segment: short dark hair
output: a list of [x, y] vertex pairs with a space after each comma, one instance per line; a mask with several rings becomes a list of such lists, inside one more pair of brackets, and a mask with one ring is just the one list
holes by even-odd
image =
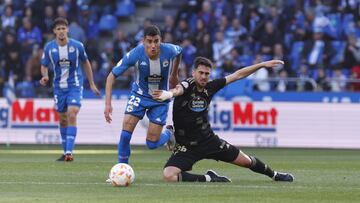
[[55, 19], [52, 25], [53, 30], [56, 26], [61, 25], [66, 25], [64, 26], [68, 27], [68, 22], [65, 18], [61, 17], [59, 17]]
[[194, 69], [197, 69], [199, 65], [203, 65], [210, 68], [211, 70], [213, 67], [213, 63], [207, 58], [199, 56], [200, 57], [196, 57], [194, 61]]
[[159, 28], [155, 25], [151, 25], [147, 27], [144, 30], [144, 39], [147, 36], [155, 36], [157, 35], [161, 36], [161, 33]]

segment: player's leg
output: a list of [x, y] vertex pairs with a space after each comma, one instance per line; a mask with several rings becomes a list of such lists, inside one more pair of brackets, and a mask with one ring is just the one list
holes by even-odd
[[82, 88], [72, 88], [68, 90], [66, 99], [67, 111], [66, 110], [68, 123], [67, 129], [66, 144], [66, 150], [65, 161], [73, 161], [73, 150], [75, 145], [75, 141], [77, 134], [77, 116], [80, 110], [81, 105], [82, 93]]
[[[210, 176], [209, 175], [205, 175], [193, 174], [185, 171], [190, 171], [193, 165], [196, 161], [195, 154], [189, 151], [184, 151], [187, 149], [183, 146], [178, 146], [174, 153], [167, 162], [163, 171], [163, 179], [168, 182], [210, 182], [211, 180]], [[183, 152], [179, 151], [183, 149]]]
[[273, 170], [267, 165], [262, 162], [262, 161], [255, 157], [249, 156], [244, 153], [240, 150], [226, 141], [216, 136], [208, 143], [209, 149], [206, 151], [208, 152], [205, 158], [219, 160], [237, 165], [243, 167], [248, 168], [254, 172], [266, 175], [273, 179], [277, 181], [287, 181], [292, 182], [294, 178], [291, 174], [279, 173]]
[[220, 176], [215, 172], [209, 169], [206, 174], [202, 175], [203, 174], [195, 174], [187, 172], [191, 170], [193, 165], [198, 161], [202, 159], [202, 155], [195, 151], [188, 149], [184, 146], [177, 145], [172, 155], [167, 162], [163, 171], [163, 179], [168, 182], [231, 182], [231, 180], [226, 177]]
[[165, 168], [164, 167], [163, 175], [163, 179], [168, 182], [231, 182], [231, 180], [224, 176], [221, 176], [212, 170], [208, 170], [206, 174], [203, 175], [190, 173], [185, 171], [180, 171], [182, 170], [178, 168], [173, 166], [169, 166]]
[[68, 121], [67, 120], [67, 116], [66, 112], [58, 112], [59, 118], [59, 125], [60, 129], [61, 141], [63, 150], [63, 154], [59, 159], [58, 157], [57, 161], [64, 161], [65, 157], [66, 149], [66, 137]]
[[72, 161], [73, 159], [73, 150], [75, 145], [75, 141], [77, 134], [77, 116], [80, 109], [80, 107], [78, 106], [70, 105], [72, 106], [68, 106], [67, 115], [68, 123], [66, 139], [66, 152], [65, 161]]
[[55, 88], [54, 92], [54, 96], [55, 108], [58, 113], [59, 117], [59, 127], [61, 138], [62, 147], [64, 152], [63, 153], [56, 161], [63, 161], [65, 160], [66, 146], [66, 136], [68, 123], [66, 111], [67, 111], [66, 101], [66, 97], [61, 90], [56, 90]]
[[168, 142], [173, 133], [171, 129], [166, 128], [162, 134], [162, 132], [163, 126], [161, 125], [150, 122], [149, 125], [147, 133], [146, 142], [148, 148], [151, 149], [155, 149], [163, 145]]
[[171, 138], [174, 139], [173, 136], [173, 129], [167, 127], [162, 133], [163, 127], [166, 123], [167, 116], [168, 110], [168, 105], [169, 104], [165, 103], [161, 105], [151, 106], [147, 112], [147, 115], [150, 121], [149, 124], [148, 130], [147, 132], [146, 143], [149, 149], [155, 149], [163, 145], [168, 142]]
[[120, 134], [120, 138], [118, 146], [118, 162], [121, 163], [128, 163], [131, 152], [130, 139], [131, 141], [132, 134], [139, 120], [141, 120], [145, 114], [146, 109], [145, 109], [144, 105], [145, 99], [139, 95], [133, 94], [131, 95], [130, 95], [129, 99], [125, 108], [125, 115], [123, 121], [123, 125], [122, 130]]
[[125, 114], [123, 121], [123, 126], [122, 130], [120, 134], [120, 138], [118, 146], [118, 162], [121, 163], [128, 163], [129, 158], [131, 153], [131, 147], [130, 142], [132, 135], [133, 132], [137, 124], [140, 119], [139, 117], [129, 114]]
[[239, 150], [239, 154], [235, 160], [232, 163], [249, 169], [257, 173], [263, 174], [271, 178], [276, 181], [284, 181], [291, 182], [294, 180], [294, 176], [292, 174], [286, 173], [277, 172], [271, 169], [271, 167], [264, 163], [259, 159], [255, 157], [246, 155], [246, 154]]

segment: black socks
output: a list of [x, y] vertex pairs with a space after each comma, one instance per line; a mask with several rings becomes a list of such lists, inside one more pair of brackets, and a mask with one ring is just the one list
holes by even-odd
[[206, 182], [206, 178], [205, 175], [198, 175], [189, 173], [182, 171], [182, 172], [178, 174], [178, 182]]
[[263, 174], [269, 176], [271, 179], [274, 175], [274, 172], [269, 166], [265, 164], [261, 161], [255, 157], [249, 156], [252, 162], [250, 167], [248, 168], [251, 170], [257, 173]]

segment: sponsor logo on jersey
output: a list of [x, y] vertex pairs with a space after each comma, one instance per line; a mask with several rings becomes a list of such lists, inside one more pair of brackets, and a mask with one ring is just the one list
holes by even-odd
[[147, 82], [150, 83], [160, 83], [162, 79], [162, 76], [160, 75], [154, 74], [147, 77]]
[[59, 66], [62, 68], [66, 68], [70, 67], [71, 63], [70, 60], [64, 58], [59, 61]]
[[204, 98], [200, 97], [195, 97], [188, 103], [190, 110], [191, 110], [195, 112], [200, 112], [205, 110], [206, 108], [207, 110], [207, 102]]

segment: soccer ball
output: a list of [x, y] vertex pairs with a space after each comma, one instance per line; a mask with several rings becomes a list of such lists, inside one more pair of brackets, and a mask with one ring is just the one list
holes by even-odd
[[111, 182], [112, 185], [116, 187], [124, 186], [128, 186], [133, 182], [135, 178], [135, 174], [131, 166], [127, 164], [123, 163], [118, 163], [112, 167], [109, 174], [109, 178]]

